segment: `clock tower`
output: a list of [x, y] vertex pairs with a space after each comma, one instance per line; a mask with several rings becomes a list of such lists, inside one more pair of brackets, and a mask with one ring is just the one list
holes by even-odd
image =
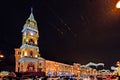
[[40, 57], [38, 43], [39, 34], [36, 20], [35, 19], [33, 14], [33, 10], [31, 7], [31, 13], [29, 17], [26, 21], [26, 22], [23, 27], [22, 32], [22, 44], [20, 48], [21, 49], [15, 49], [16, 66], [16, 72], [39, 72], [37, 71], [41, 70], [41, 64], [43, 64], [43, 61], [42, 63], [40, 62], [44, 59]]
[[33, 11], [31, 8], [31, 13], [29, 17], [26, 21], [26, 23], [25, 23], [23, 28], [22, 31], [22, 44], [20, 48], [21, 52], [21, 59], [23, 57], [36, 58], [40, 56], [39, 54], [38, 41], [38, 36], [39, 38], [37, 23], [35, 19], [34, 18]]

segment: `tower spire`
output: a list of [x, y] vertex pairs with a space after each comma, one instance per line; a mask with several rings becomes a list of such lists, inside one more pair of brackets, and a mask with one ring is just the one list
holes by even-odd
[[24, 27], [22, 31], [23, 32], [27, 30], [26, 28], [28, 28], [36, 32], [38, 32], [37, 22], [36, 21], [33, 14], [33, 8], [31, 6], [31, 12], [27, 20], [26, 19], [26, 24], [25, 22]]
[[31, 6], [31, 13], [33, 13], [33, 8]]
[[33, 9], [31, 6], [31, 13], [29, 17], [29, 19], [33, 19], [34, 21]]

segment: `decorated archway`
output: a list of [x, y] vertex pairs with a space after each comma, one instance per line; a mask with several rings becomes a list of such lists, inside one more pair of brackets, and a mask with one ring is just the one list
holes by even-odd
[[29, 72], [34, 72], [35, 70], [34, 71], [35, 68], [33, 63], [31, 61], [27, 66], [28, 73]]

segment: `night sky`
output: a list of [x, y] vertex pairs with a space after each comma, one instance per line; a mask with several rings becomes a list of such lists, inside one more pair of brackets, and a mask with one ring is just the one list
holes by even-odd
[[22, 35], [21, 30], [22, 30], [26, 20], [29, 17], [30, 13], [30, 8], [33, 7], [34, 11], [33, 10], [34, 16], [38, 24], [39, 34], [39, 43], [40, 53], [43, 58], [50, 60], [66, 63], [70, 64], [74, 62], [76, 62], [82, 64], [86, 64], [89, 62], [93, 62], [98, 63], [100, 62], [105, 63], [105, 68], [110, 68], [110, 66], [115, 66], [116, 61], [120, 60], [120, 9], [116, 9], [115, 6], [118, 0], [18, 0], [15, 1], [11, 0], [5, 0], [2, 2], [0, 2], [0, 47], [1, 53], [5, 55], [5, 56], [4, 60], [0, 63], [1, 69], [4, 66], [8, 67], [4, 70], [9, 69], [14, 69], [14, 48], [18, 48], [21, 46], [22, 40]]

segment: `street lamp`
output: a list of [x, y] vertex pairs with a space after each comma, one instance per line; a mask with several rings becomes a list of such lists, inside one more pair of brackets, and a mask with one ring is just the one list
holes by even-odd
[[1, 54], [0, 53], [0, 58], [3, 58], [5, 56]]
[[3, 60], [4, 56], [3, 54], [2, 54], [0, 54], [0, 62], [2, 58]]
[[116, 5], [116, 8], [120, 8], [120, 1], [118, 1]]

